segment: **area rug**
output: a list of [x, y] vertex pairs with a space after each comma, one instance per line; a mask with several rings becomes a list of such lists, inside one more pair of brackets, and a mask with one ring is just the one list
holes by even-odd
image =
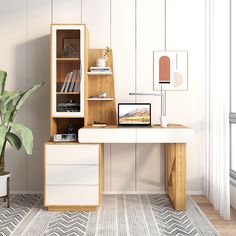
[[152, 236], [173, 235], [210, 236], [219, 235], [212, 225], [192, 199], [188, 196], [187, 201], [187, 212], [175, 212], [167, 195], [160, 194], [150, 195], [104, 195], [101, 207], [94, 212], [80, 211], [82, 212], [49, 212], [43, 209], [43, 197], [40, 195], [11, 195], [11, 207], [8, 209], [1, 199], [0, 206], [0, 236], [16, 235], [21, 236], [49, 236], [53, 235], [58, 236], [134, 236]]

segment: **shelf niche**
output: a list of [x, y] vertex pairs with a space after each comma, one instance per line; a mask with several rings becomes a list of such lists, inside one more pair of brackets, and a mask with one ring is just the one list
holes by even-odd
[[[108, 53], [108, 57], [107, 66], [111, 68], [112, 74], [99, 74], [87, 76], [86, 80], [86, 109], [85, 122], [85, 126], [91, 126], [95, 120], [97, 122], [102, 122], [111, 125], [116, 125], [116, 109], [115, 102], [114, 75], [113, 64], [112, 53], [112, 49]], [[88, 58], [88, 71], [91, 67], [95, 67], [97, 59], [102, 56], [104, 49], [89, 49]], [[90, 99], [95, 96], [103, 92], [107, 93], [108, 98], [113, 98], [111, 99]]]

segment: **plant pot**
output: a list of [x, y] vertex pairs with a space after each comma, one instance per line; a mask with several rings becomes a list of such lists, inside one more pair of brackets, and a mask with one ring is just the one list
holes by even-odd
[[0, 176], [0, 197], [6, 196], [7, 194], [7, 178], [10, 177], [11, 173], [7, 172], [5, 174], [1, 175]]
[[97, 67], [106, 67], [106, 59], [101, 57], [102, 58], [98, 58], [96, 63]]

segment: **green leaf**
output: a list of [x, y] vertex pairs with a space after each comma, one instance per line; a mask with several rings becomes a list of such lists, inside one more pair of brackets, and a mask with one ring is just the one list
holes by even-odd
[[15, 122], [11, 122], [13, 123], [10, 123], [11, 128], [17, 133], [20, 134], [22, 143], [27, 153], [27, 154], [31, 155], [32, 154], [33, 144], [33, 136], [32, 131], [23, 125]]
[[7, 129], [4, 125], [0, 125], [0, 154], [1, 154], [3, 146], [5, 139], [6, 134], [8, 130]]
[[6, 104], [5, 100], [1, 95], [0, 100], [0, 114], [3, 115], [6, 113]]
[[44, 84], [45, 83], [40, 83], [36, 84], [31, 88], [24, 93], [21, 98], [17, 101], [16, 106], [16, 111], [18, 111], [21, 107], [23, 104], [31, 94]]
[[23, 92], [19, 91], [14, 92], [4, 91], [3, 96], [5, 98], [6, 104], [11, 101], [13, 101], [13, 100], [23, 94], [21, 93]]
[[8, 103], [6, 107], [6, 112], [4, 116], [4, 118], [5, 124], [9, 124], [8, 123], [13, 121], [13, 116], [16, 110], [15, 106], [12, 101]]
[[12, 147], [18, 150], [21, 148], [21, 139], [15, 134], [11, 132], [8, 132], [6, 135], [6, 139], [8, 140]]
[[0, 70], [0, 95], [2, 95], [5, 87], [5, 85], [7, 74], [5, 71]]

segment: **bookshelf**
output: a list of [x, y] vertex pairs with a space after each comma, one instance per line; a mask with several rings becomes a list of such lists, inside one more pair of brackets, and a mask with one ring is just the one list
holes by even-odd
[[55, 134], [62, 134], [66, 133], [67, 125], [73, 125], [77, 128], [80, 128], [84, 126], [85, 104], [84, 94], [85, 94], [84, 82], [87, 76], [87, 63], [86, 59], [87, 41], [87, 30], [85, 25], [61, 25], [53, 24], [51, 27], [51, 96], [51, 138]]
[[[90, 126], [95, 122], [93, 121], [104, 123], [108, 125], [116, 125], [116, 111], [115, 100], [114, 79], [113, 66], [112, 49], [108, 53], [108, 57], [107, 66], [111, 68], [111, 72], [91, 72], [89, 67], [95, 67], [97, 59], [102, 55], [104, 49], [89, 49], [88, 58], [88, 68], [86, 82], [86, 98], [85, 105], [86, 109], [85, 118], [85, 126]], [[107, 94], [107, 98], [96, 98], [97, 95], [104, 92]]]

